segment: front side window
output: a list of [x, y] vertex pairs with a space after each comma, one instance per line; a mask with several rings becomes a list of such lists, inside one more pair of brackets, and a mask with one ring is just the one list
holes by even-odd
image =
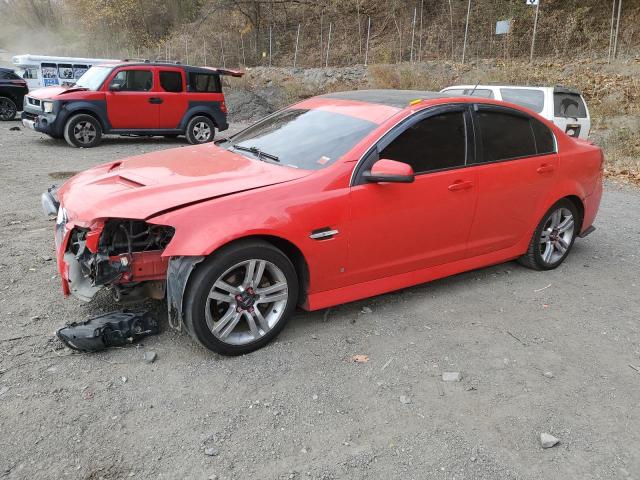
[[409, 127], [379, 153], [380, 158], [395, 160], [410, 164], [416, 174], [439, 170], [464, 166], [466, 162], [466, 125], [464, 112], [451, 112], [437, 115], [427, 118]]
[[217, 93], [221, 92], [221, 83], [218, 75], [205, 73], [189, 73], [189, 83], [190, 91], [200, 93]]
[[159, 76], [161, 88], [167, 92], [182, 92], [182, 76], [180, 72], [176, 71], [160, 71]]
[[477, 115], [482, 145], [482, 156], [483, 162], [491, 162], [518, 158], [536, 155], [537, 151], [535, 140], [529, 118], [520, 115], [503, 112], [480, 110]]
[[529, 89], [500, 88], [500, 92], [503, 100], [509, 102], [528, 108], [537, 113], [542, 112], [544, 107], [544, 94], [543, 90]]
[[317, 170], [332, 164], [350, 150], [369, 133], [378, 126], [374, 122], [328, 111], [290, 108], [277, 113], [261, 121], [232, 137], [220, 146], [249, 157], [297, 168], [309, 170]]
[[149, 70], [122, 70], [116, 74], [111, 82], [111, 86], [117, 86], [118, 91], [147, 91], [151, 90], [153, 84], [152, 77], [152, 72]]

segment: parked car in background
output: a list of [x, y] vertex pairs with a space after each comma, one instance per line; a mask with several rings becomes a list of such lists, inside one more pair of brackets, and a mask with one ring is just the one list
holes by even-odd
[[0, 67], [0, 121], [14, 120], [17, 112], [22, 109], [24, 96], [28, 93], [27, 83], [11, 69]]
[[70, 146], [89, 148], [99, 144], [103, 134], [110, 134], [175, 137], [184, 134], [192, 145], [213, 141], [216, 129], [222, 131], [228, 128], [226, 106], [220, 77], [224, 75], [243, 76], [242, 72], [223, 69], [189, 66], [173, 63], [160, 63], [145, 61], [122, 61], [92, 67], [71, 88], [55, 87], [44, 88], [32, 92], [26, 97], [22, 119], [24, 125], [56, 138], [64, 137]]
[[69, 86], [73, 84], [92, 66], [105, 63], [114, 62], [118, 60], [77, 57], [62, 57], [25, 54], [12, 56], [12, 63], [15, 65], [16, 73], [26, 80], [30, 90], [44, 87], [53, 86]]
[[535, 87], [496, 85], [458, 85], [445, 88], [440, 92], [452, 95], [466, 95], [501, 100], [523, 106], [530, 109], [556, 124], [559, 128], [570, 136], [587, 139], [590, 131], [591, 119], [585, 100], [579, 91], [559, 86], [553, 87]]
[[453, 98], [428, 92], [383, 90], [364, 90], [329, 94], [304, 100], [269, 116], [228, 139], [194, 148], [166, 150], [108, 163], [81, 173], [41, 197], [46, 214], [57, 216], [55, 231], [58, 265], [64, 293], [89, 301], [101, 288], [110, 287], [120, 298], [139, 295], [168, 299], [170, 325], [183, 326], [202, 345], [221, 354], [242, 354], [263, 346], [277, 335], [298, 304], [306, 310], [315, 310], [376, 295], [466, 271], [515, 259], [534, 270], [553, 270], [565, 260], [576, 238], [590, 234], [602, 195], [603, 153], [596, 145], [569, 137], [551, 122], [525, 108], [476, 97]]

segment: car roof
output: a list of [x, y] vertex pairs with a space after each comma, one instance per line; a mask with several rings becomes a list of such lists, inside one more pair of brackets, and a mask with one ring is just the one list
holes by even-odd
[[238, 77], [242, 76], [245, 72], [222, 68], [194, 66], [183, 64], [179, 62], [164, 61], [132, 60], [121, 60], [123, 61], [106, 62], [98, 64], [96, 66], [111, 67], [133, 67], [137, 66], [150, 67], [171, 67], [184, 69], [186, 72], [195, 73], [203, 73], [225, 75]]
[[10, 68], [2, 67], [0, 67], [0, 71], [5, 72], [14, 72], [14, 69]]
[[317, 98], [347, 100], [368, 103], [384, 105], [397, 108], [405, 108], [412, 102], [416, 100], [423, 100], [450, 97], [447, 95], [430, 91], [408, 90], [399, 90], [387, 89], [373, 90], [358, 90], [338, 92], [321, 95]]

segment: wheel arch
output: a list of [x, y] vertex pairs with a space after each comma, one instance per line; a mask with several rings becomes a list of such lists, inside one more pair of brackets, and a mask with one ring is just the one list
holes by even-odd
[[565, 199], [570, 201], [575, 207], [578, 213], [579, 217], [578, 221], [576, 223], [579, 225], [577, 230], [578, 234], [582, 232], [583, 223], [584, 219], [585, 211], [585, 207], [584, 203], [581, 198], [576, 195], [567, 195], [560, 200]]
[[67, 123], [76, 115], [87, 115], [92, 117], [96, 119], [99, 123], [103, 131], [108, 130], [108, 126], [104, 124], [104, 119], [102, 119], [100, 114], [94, 110], [87, 108], [77, 108], [79, 109], [70, 110], [66, 116], [64, 120], [64, 127], [66, 128]]

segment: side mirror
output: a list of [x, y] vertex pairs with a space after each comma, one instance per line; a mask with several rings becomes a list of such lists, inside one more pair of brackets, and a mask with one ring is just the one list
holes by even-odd
[[415, 180], [414, 172], [411, 166], [405, 163], [387, 159], [380, 159], [372, 166], [371, 170], [364, 173], [363, 177], [367, 182], [378, 183], [386, 182], [389, 183], [411, 183]]
[[120, 91], [122, 88], [122, 84], [117, 83], [113, 83], [109, 86], [109, 90], [112, 91]]

